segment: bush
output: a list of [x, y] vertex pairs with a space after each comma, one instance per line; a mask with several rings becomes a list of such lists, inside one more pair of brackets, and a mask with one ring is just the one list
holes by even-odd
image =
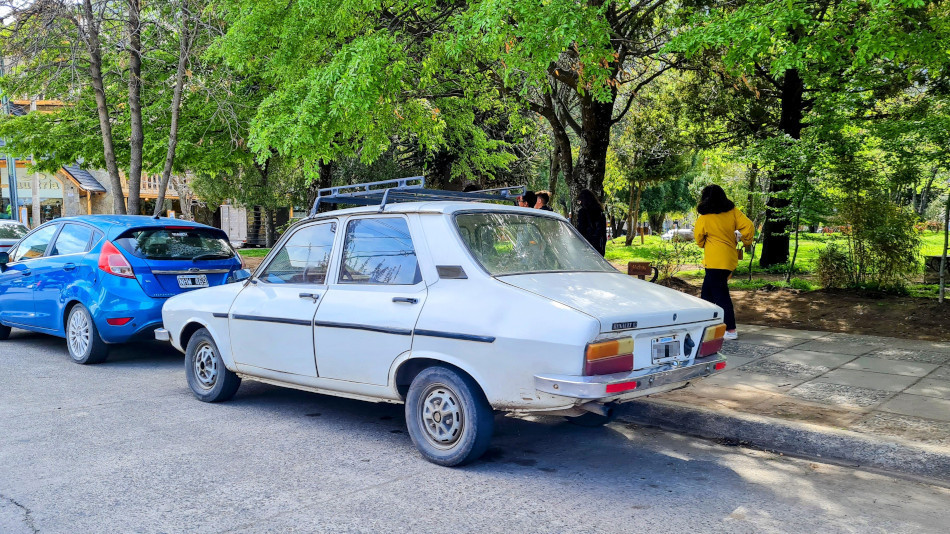
[[655, 263], [661, 280], [671, 278], [681, 271], [686, 264], [691, 264], [700, 263], [702, 258], [702, 251], [691, 241], [687, 242], [675, 240], [671, 240], [662, 244], [657, 251]]
[[828, 245], [819, 251], [816, 269], [819, 282], [824, 288], [842, 288], [848, 286], [851, 281], [851, 275], [850, 260], [846, 251], [837, 244], [833, 243]]

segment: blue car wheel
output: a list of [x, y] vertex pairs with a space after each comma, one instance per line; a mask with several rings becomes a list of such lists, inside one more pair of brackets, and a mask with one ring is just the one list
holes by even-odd
[[93, 364], [102, 363], [107, 358], [109, 350], [108, 346], [101, 338], [93, 320], [87, 309], [81, 304], [76, 304], [70, 311], [66, 326], [66, 335], [68, 350], [73, 361], [79, 364]]

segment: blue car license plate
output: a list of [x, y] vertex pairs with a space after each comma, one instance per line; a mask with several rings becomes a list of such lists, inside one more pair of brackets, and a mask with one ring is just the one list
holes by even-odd
[[184, 289], [209, 287], [208, 280], [206, 275], [179, 275], [177, 279], [179, 287]]

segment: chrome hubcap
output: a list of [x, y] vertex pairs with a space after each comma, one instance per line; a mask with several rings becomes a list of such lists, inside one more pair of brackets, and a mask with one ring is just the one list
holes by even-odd
[[461, 404], [456, 393], [444, 385], [440, 384], [434, 384], [428, 388], [422, 397], [421, 416], [427, 439], [437, 447], [445, 449], [452, 448], [461, 437], [464, 424], [464, 416]]
[[91, 331], [89, 319], [85, 313], [81, 311], [77, 311], [70, 315], [67, 336], [68, 344], [73, 357], [78, 359], [83, 357], [90, 344], [91, 335]]
[[194, 374], [202, 388], [209, 389], [214, 388], [218, 374], [218, 366], [214, 351], [211, 345], [207, 343], [203, 343], [198, 348], [194, 360]]

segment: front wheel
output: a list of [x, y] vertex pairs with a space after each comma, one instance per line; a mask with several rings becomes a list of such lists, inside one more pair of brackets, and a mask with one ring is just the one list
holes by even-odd
[[408, 431], [413, 442], [422, 455], [431, 462], [445, 466], [459, 466], [478, 459], [488, 448], [493, 433], [494, 413], [483, 392], [473, 379], [447, 367], [436, 366], [425, 369], [416, 376], [410, 386], [406, 400], [405, 411]]
[[207, 329], [202, 328], [192, 336], [186, 348], [185, 369], [188, 384], [195, 396], [205, 402], [220, 402], [229, 400], [236, 394], [241, 382], [241, 378], [226, 368], [213, 338]]
[[66, 336], [69, 353], [74, 362], [80, 364], [98, 364], [106, 360], [109, 352], [109, 347], [101, 338], [90, 313], [82, 304], [76, 304], [71, 309], [68, 316], [66, 326]]
[[10, 336], [12, 328], [1, 324], [0, 325], [0, 341], [2, 341], [7, 340]]

